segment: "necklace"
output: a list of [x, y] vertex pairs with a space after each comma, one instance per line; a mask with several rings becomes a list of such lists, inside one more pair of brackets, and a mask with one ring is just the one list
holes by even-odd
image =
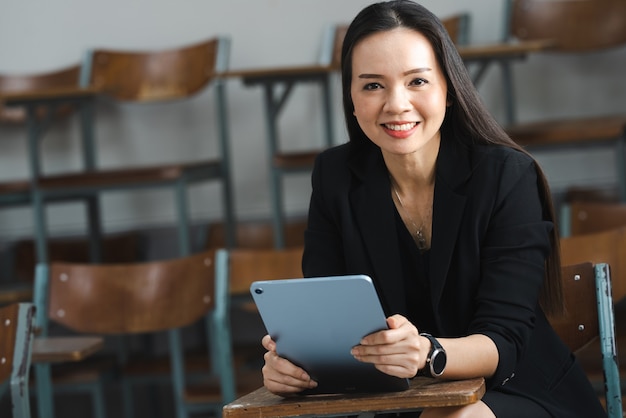
[[412, 235], [417, 246], [420, 251], [423, 251], [427, 249], [427, 243], [425, 233], [424, 235], [425, 221], [418, 227], [411, 217], [409, 213], [405, 208], [393, 180], [391, 180], [391, 186], [395, 196], [402, 210], [405, 214], [416, 232]]

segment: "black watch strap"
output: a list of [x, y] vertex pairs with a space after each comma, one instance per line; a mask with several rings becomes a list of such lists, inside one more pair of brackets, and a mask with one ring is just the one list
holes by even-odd
[[420, 333], [420, 337], [421, 336], [428, 338], [431, 343], [431, 348], [427, 357], [426, 362], [426, 366], [423, 370], [427, 376], [436, 377], [443, 375], [447, 361], [447, 356], [445, 351], [443, 347], [435, 337], [430, 334], [426, 333]]

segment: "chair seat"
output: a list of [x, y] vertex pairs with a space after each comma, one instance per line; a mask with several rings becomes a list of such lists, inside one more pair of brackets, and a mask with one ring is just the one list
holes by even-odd
[[274, 156], [273, 163], [276, 168], [285, 169], [299, 169], [312, 168], [316, 157], [320, 151], [316, 151], [293, 152], [289, 153], [279, 153]]
[[4, 283], [0, 284], [0, 305], [2, 305], [19, 302], [27, 302], [32, 300], [33, 294], [33, 288], [32, 283], [22, 282], [12, 282]]
[[506, 129], [507, 132], [515, 142], [523, 146], [539, 146], [562, 145], [570, 143], [579, 143], [595, 141], [604, 141], [613, 140], [623, 136], [626, 128], [626, 116], [622, 115], [614, 115], [598, 117], [569, 119], [563, 119], [551, 121], [544, 121], [514, 125]]
[[62, 189], [84, 189], [88, 188], [117, 189], [150, 184], [169, 183], [182, 179], [193, 181], [213, 177], [221, 171], [221, 163], [217, 161], [208, 161], [180, 164], [173, 164], [149, 166], [130, 169], [106, 169], [88, 172], [80, 172], [69, 174], [47, 176], [39, 180], [39, 185], [43, 190]]

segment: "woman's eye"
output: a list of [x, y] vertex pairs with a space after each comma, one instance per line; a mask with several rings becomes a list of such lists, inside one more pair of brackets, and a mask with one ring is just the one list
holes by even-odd
[[382, 86], [378, 83], [369, 83], [364, 86], [364, 90], [373, 90], [380, 89]]
[[425, 79], [421, 78], [416, 78], [410, 82], [410, 85], [417, 86], [421, 86], [425, 84], [427, 84], [427, 82]]

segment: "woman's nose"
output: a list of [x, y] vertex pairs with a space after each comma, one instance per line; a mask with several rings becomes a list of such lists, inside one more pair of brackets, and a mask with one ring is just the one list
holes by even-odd
[[389, 89], [384, 108], [384, 111], [395, 114], [402, 113], [408, 111], [412, 109], [412, 105], [407, 90], [401, 87]]

